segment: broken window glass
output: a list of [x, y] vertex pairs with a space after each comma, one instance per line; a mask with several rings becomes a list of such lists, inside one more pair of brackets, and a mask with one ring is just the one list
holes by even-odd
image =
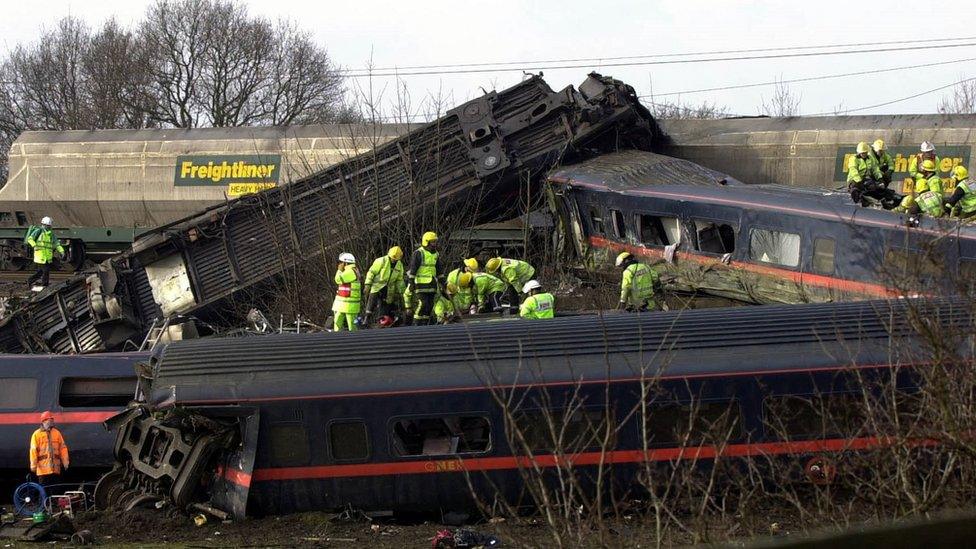
[[667, 246], [680, 241], [680, 231], [678, 219], [674, 217], [663, 217], [640, 214], [638, 220], [640, 233], [641, 243], [647, 246]]
[[741, 410], [736, 400], [729, 401], [695, 401], [687, 403], [669, 402], [650, 404], [644, 423], [646, 438], [648, 446], [717, 444], [742, 440], [742, 423]]
[[612, 219], [615, 236], [622, 239], [626, 238], [627, 234], [625, 220], [623, 214], [618, 210], [614, 210], [610, 210]]
[[490, 424], [487, 418], [478, 416], [448, 416], [428, 418], [406, 418], [393, 421], [393, 444], [397, 454], [401, 456], [446, 455], [485, 452], [490, 448]]
[[719, 254], [730, 253], [734, 251], [735, 241], [735, 230], [731, 225], [718, 222], [695, 220], [697, 250], [703, 252]]
[[752, 229], [750, 233], [750, 258], [756, 261], [791, 267], [799, 266], [800, 250], [800, 235], [786, 232], [758, 229]]
[[805, 396], [791, 395], [765, 398], [763, 403], [765, 428], [769, 437], [794, 440], [843, 436], [850, 437], [861, 434], [866, 422], [865, 405], [861, 394], [853, 393], [835, 393]]
[[332, 423], [329, 427], [329, 440], [333, 461], [351, 461], [366, 460], [369, 454], [369, 448], [366, 423], [362, 421], [343, 421]]
[[310, 459], [310, 455], [306, 430], [302, 424], [291, 422], [287, 423], [272, 423], [269, 428], [270, 450], [272, 463], [277, 466], [296, 466], [307, 465]]
[[32, 409], [35, 407], [37, 398], [37, 380], [32, 378], [0, 378], [0, 409]]
[[[558, 451], [562, 453], [570, 453], [599, 448], [607, 438], [609, 429], [608, 450], [616, 446], [616, 426], [614, 422], [612, 412], [602, 409], [553, 410], [537, 410], [521, 412], [515, 417], [515, 425], [519, 430], [529, 451]], [[516, 446], [524, 450], [517, 435], [512, 433]]]
[[136, 382], [136, 377], [106, 378], [87, 378], [73, 377], [62, 380], [58, 403], [63, 407], [89, 407], [118, 408], [125, 407], [134, 397]]
[[835, 241], [830, 238], [816, 238], [814, 242], [813, 269], [815, 272], [823, 274], [834, 274], [835, 268]]
[[602, 215], [599, 210], [595, 208], [590, 208], [590, 221], [591, 229], [594, 234], [599, 234], [601, 235], [605, 234], [605, 230]]

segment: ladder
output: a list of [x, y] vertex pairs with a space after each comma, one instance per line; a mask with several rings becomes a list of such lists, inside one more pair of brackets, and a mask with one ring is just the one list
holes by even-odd
[[166, 317], [163, 319], [155, 318], [142, 343], [139, 348], [139, 352], [146, 350], [150, 351], [154, 350], [156, 346], [168, 329], [171, 323], [171, 317]]

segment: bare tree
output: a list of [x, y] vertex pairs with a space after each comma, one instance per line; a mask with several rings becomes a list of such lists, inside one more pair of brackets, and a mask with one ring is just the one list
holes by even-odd
[[938, 106], [938, 111], [943, 114], [967, 114], [976, 113], [976, 79], [961, 79], [957, 85], [953, 87], [951, 95], [944, 95]]
[[147, 92], [158, 99], [152, 116], [161, 124], [179, 127], [213, 126], [217, 127], [264, 124], [276, 125], [331, 122], [342, 116], [349, 118], [349, 111], [344, 104], [343, 78], [324, 49], [314, 43], [310, 34], [287, 21], [279, 21], [276, 25], [265, 19], [250, 15], [245, 5], [218, 0], [160, 0], [149, 9], [140, 30], [140, 37], [149, 54], [153, 77]]
[[761, 103], [759, 109], [759, 113], [766, 116], [781, 117], [796, 116], [800, 114], [800, 106], [802, 95], [794, 92], [788, 84], [779, 79], [775, 85], [773, 94], [768, 103], [765, 98], [761, 98]]
[[667, 100], [663, 102], [657, 102], [649, 101], [649, 109], [654, 117], [664, 119], [715, 119], [724, 118], [730, 116], [726, 106], [721, 107], [714, 103], [710, 103], [706, 101], [696, 105], [682, 103], [680, 99], [675, 101]]

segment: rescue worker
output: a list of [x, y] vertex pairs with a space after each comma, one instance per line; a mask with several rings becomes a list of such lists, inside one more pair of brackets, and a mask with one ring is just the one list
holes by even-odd
[[474, 297], [470, 288], [461, 288], [459, 284], [459, 278], [462, 273], [475, 273], [479, 271], [479, 264], [476, 258], [468, 258], [463, 261], [461, 266], [449, 272], [446, 278], [446, 282], [448, 286], [453, 285], [458, 289], [452, 293], [452, 298], [459, 311], [469, 309], [474, 302]]
[[886, 187], [891, 183], [894, 170], [894, 164], [893, 160], [886, 150], [885, 142], [881, 139], [876, 139], [871, 147], [872, 151], [870, 156], [870, 160], [881, 176], [880, 180]]
[[555, 297], [550, 293], [541, 291], [541, 284], [537, 281], [533, 279], [526, 282], [522, 289], [522, 293], [528, 295], [521, 304], [519, 313], [521, 318], [532, 319], [549, 319], [554, 317], [555, 313]]
[[529, 280], [532, 280], [535, 274], [535, 268], [526, 261], [497, 257], [489, 260], [486, 264], [486, 270], [489, 274], [493, 274], [508, 284], [508, 297], [510, 303], [516, 303], [519, 295], [522, 293], [522, 289]]
[[476, 307], [478, 311], [484, 312], [500, 310], [502, 305], [502, 299], [507, 289], [505, 282], [491, 274], [479, 272], [480, 273], [464, 273], [459, 278], [459, 287], [463, 289], [469, 287], [473, 288], [473, 293], [476, 299]]
[[855, 155], [848, 160], [847, 175], [848, 189], [854, 202], [862, 204], [862, 198], [867, 194], [875, 191], [880, 186], [877, 182], [881, 180], [881, 173], [871, 159], [869, 145], [865, 142], [860, 142], [857, 146]]
[[436, 233], [429, 231], [422, 235], [421, 246], [413, 254], [407, 274], [408, 288], [418, 301], [413, 317], [413, 325], [429, 324], [431, 320], [431, 315], [436, 299], [439, 285], [444, 275], [442, 264], [438, 256], [437, 247], [438, 237]]
[[622, 269], [622, 276], [620, 296], [617, 309], [622, 309], [643, 311], [648, 310], [656, 310], [660, 308], [655, 299], [655, 294], [660, 290], [660, 281], [658, 273], [647, 265], [639, 262], [628, 252], [621, 252], [616, 258], [615, 265]]
[[915, 201], [908, 210], [911, 215], [909, 219], [909, 224], [916, 224], [919, 212], [934, 217], [941, 217], [944, 212], [944, 197], [941, 178], [936, 173], [937, 168], [934, 160], [928, 159], [923, 161], [920, 173], [923, 179], [917, 180], [915, 187], [916, 196]]
[[458, 317], [458, 311], [452, 297], [459, 289], [455, 284], [447, 284], [445, 288], [445, 292], [438, 293], [434, 306], [434, 315], [438, 324], [446, 324], [455, 321]]
[[976, 215], [976, 186], [972, 182], [968, 181], [968, 168], [958, 165], [953, 168], [953, 178], [955, 181], [955, 187], [951, 196], [947, 199], [945, 208], [952, 216], [967, 218]]
[[52, 219], [46, 215], [41, 222], [41, 227], [33, 230], [26, 238], [26, 243], [33, 248], [33, 260], [37, 270], [28, 280], [28, 287], [34, 290], [36, 282], [40, 281], [39, 288], [48, 287], [51, 264], [56, 250], [60, 257], [64, 253], [64, 249], [52, 229]]
[[337, 285], [336, 295], [332, 307], [334, 315], [334, 332], [345, 330], [354, 331], [358, 330], [357, 319], [361, 305], [361, 286], [360, 277], [353, 254], [346, 252], [340, 254], [338, 265], [334, 280]]
[[68, 469], [70, 463], [68, 448], [60, 431], [54, 427], [54, 415], [49, 411], [44, 411], [40, 418], [41, 426], [31, 435], [29, 452], [30, 468], [31, 472], [36, 475], [40, 484], [44, 486], [50, 486], [59, 483], [61, 474]]
[[404, 270], [402, 261], [403, 253], [399, 246], [392, 246], [385, 255], [374, 260], [366, 274], [364, 284], [367, 297], [368, 295], [364, 322], [371, 326], [374, 312], [380, 317], [393, 315], [396, 303], [400, 300], [404, 290]]
[[934, 145], [928, 141], [923, 141], [920, 145], [920, 152], [910, 157], [908, 170], [910, 177], [916, 180], [929, 178], [925, 177], [920, 169], [920, 165], [926, 160], [933, 160], [937, 170], [941, 163], [941, 159], [936, 155]]

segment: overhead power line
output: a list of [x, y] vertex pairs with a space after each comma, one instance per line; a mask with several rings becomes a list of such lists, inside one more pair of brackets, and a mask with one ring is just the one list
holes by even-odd
[[745, 84], [721, 86], [717, 87], [694, 89], [672, 92], [647, 94], [639, 96], [640, 98], [676, 96], [717, 91], [723, 91], [755, 87], [826, 80], [847, 77], [868, 75], [889, 72], [953, 64], [965, 62], [976, 61], [975, 57], [953, 60], [928, 63], [862, 71], [825, 75], [782, 80], [777, 80]]
[[[808, 52], [765, 55], [733, 56], [687, 59], [606, 63], [602, 63], [600, 67], [645, 66], [705, 63], [756, 60], [820, 57], [906, 51], [912, 51], [967, 47], [976, 46], [976, 42], [968, 42], [959, 44], [946, 44], [862, 49], [822, 52]], [[437, 71], [389, 72], [373, 72], [345, 73], [344, 76], [352, 78], [391, 77], [461, 74], [489, 73], [567, 69], [588, 68], [593, 68], [592, 64], [565, 64], [549, 66], [526, 66], [507, 68], [479, 68]]]
[[873, 109], [898, 103], [933, 93], [969, 82], [976, 81], [976, 77], [972, 77], [954, 82], [910, 95], [876, 104], [849, 109], [840, 109], [836, 112], [825, 112], [803, 115], [804, 116], [820, 116], [841, 114], [845, 114]]
[[[723, 55], [747, 53], [786, 51], [792, 51], [845, 48], [865, 46], [877, 46], [897, 44], [905, 44], [906, 40], [894, 40], [890, 41], [851, 43], [776, 47], [744, 49], [702, 51], [692, 52], [599, 57], [538, 60], [491, 62], [399, 66], [376, 68], [352, 69], [352, 72], [389, 72], [434, 69], [448, 69], [468, 67], [496, 67], [515, 65], [522, 66], [531, 65], [565, 63], [598, 62], [659, 58], [694, 56], [701, 55]], [[976, 40], [976, 36], [928, 39], [924, 43], [933, 43], [967, 41]]]

